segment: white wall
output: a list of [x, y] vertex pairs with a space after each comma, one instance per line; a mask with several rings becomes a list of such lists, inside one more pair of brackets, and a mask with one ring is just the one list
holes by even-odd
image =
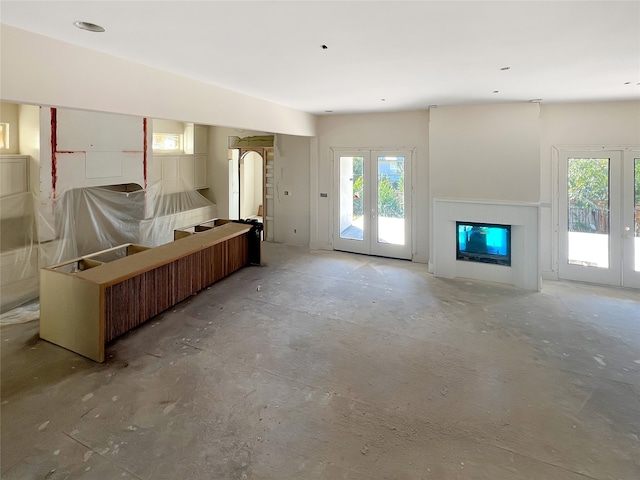
[[539, 147], [539, 105], [535, 103], [442, 107], [431, 110], [429, 132], [430, 140], [429, 161], [431, 198], [458, 198], [511, 201], [538, 202], [540, 196], [539, 173], [540, 162]]
[[552, 150], [554, 146], [580, 149], [580, 147], [606, 147], [613, 149], [625, 146], [640, 146], [640, 101], [622, 102], [558, 104], [541, 105], [540, 165], [541, 231], [541, 270], [544, 278], [557, 278], [557, 246], [558, 240], [553, 217], [553, 193], [557, 187], [557, 167], [552, 160]]
[[[311, 138], [285, 135], [276, 135], [275, 141], [274, 170], [275, 193], [274, 204], [274, 242], [281, 243], [309, 246], [310, 240], [310, 223], [309, 210], [310, 160]], [[286, 190], [291, 195], [283, 195]]]
[[[311, 235], [310, 240], [312, 248], [333, 249], [333, 202], [338, 201], [338, 193], [334, 185], [332, 148], [410, 149], [415, 148], [415, 156], [413, 164], [413, 236], [414, 240], [413, 257], [416, 261], [426, 262], [428, 258], [428, 189], [429, 111], [425, 111], [352, 115], [336, 115], [319, 117], [317, 129], [318, 133], [317, 140], [312, 142], [310, 197]], [[328, 198], [321, 198], [320, 193], [328, 193]]]
[[173, 134], [177, 134], [182, 135], [185, 133], [185, 126], [184, 122], [180, 122], [172, 120], [157, 119], [153, 119], [153, 133]]
[[310, 114], [163, 71], [35, 34], [2, 24], [0, 39], [2, 46], [0, 66], [1, 99], [9, 102], [83, 109], [169, 119], [211, 125], [230, 126], [297, 135], [315, 135], [315, 117]]

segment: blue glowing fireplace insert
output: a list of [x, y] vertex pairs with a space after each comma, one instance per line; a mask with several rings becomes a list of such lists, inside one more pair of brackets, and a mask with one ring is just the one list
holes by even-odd
[[507, 266], [511, 266], [511, 225], [505, 225], [470, 222], [460, 222], [459, 220], [456, 224], [457, 234], [456, 238], [457, 256], [457, 260], [485, 263]]

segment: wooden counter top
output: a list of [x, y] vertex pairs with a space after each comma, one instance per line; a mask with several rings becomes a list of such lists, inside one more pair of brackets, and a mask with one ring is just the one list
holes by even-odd
[[233, 223], [228, 223], [222, 226], [143, 251], [96, 267], [76, 273], [75, 276], [99, 285], [108, 286], [152, 269], [172, 262], [177, 259], [245, 233], [251, 230], [252, 226], [247, 224]]

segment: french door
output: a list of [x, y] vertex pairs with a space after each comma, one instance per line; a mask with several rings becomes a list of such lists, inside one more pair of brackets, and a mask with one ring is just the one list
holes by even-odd
[[355, 150], [357, 151], [334, 151], [334, 170], [335, 174], [334, 189], [336, 193], [334, 205], [334, 249], [358, 253], [405, 259], [411, 259], [411, 151], [401, 151]]
[[589, 151], [585, 152], [569, 151], [560, 154], [559, 190], [559, 278], [620, 286], [640, 288], [640, 151]]

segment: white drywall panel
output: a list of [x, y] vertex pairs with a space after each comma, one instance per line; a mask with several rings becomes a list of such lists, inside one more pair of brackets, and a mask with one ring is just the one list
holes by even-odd
[[0, 34], [2, 53], [0, 60], [0, 78], [2, 100], [18, 103], [55, 106], [190, 122], [208, 125], [220, 125], [307, 136], [315, 135], [315, 116], [310, 114], [181, 76], [59, 41], [3, 24]]
[[431, 195], [435, 198], [448, 198], [538, 202], [540, 194], [539, 177], [540, 160], [539, 149], [539, 105], [534, 103], [441, 107], [431, 110], [429, 132], [430, 140], [429, 163], [431, 178]]
[[77, 110], [63, 109], [58, 108], [57, 113], [57, 146], [60, 151], [110, 152], [123, 151], [143, 151], [143, 119], [139, 117]]
[[[337, 201], [337, 195], [334, 190], [333, 161], [332, 149], [368, 148], [385, 150], [400, 149], [415, 149], [412, 168], [413, 186], [413, 260], [426, 262], [428, 258], [428, 213], [429, 209], [428, 182], [429, 176], [428, 153], [429, 111], [424, 111], [390, 113], [322, 116], [318, 120], [317, 152], [312, 153], [313, 169], [311, 173], [310, 191], [311, 199], [311, 248], [332, 249], [333, 215], [333, 201]], [[328, 197], [320, 197], [325, 192]]]
[[[302, 137], [286, 135], [277, 135], [275, 140], [274, 171], [275, 192], [274, 211], [274, 241], [280, 243], [309, 246], [310, 240], [309, 198], [310, 178], [310, 153], [311, 143], [309, 137]], [[285, 195], [286, 191], [290, 195]]]
[[171, 120], [157, 119], [153, 119], [153, 133], [176, 134], [183, 135], [185, 132], [185, 123]]

